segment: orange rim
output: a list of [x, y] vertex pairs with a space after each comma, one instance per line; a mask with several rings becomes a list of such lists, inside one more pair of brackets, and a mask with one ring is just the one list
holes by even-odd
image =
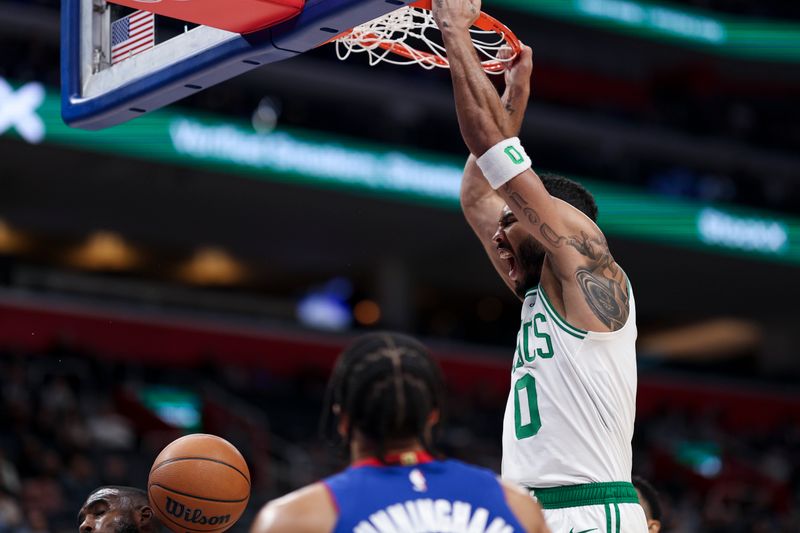
[[[473, 26], [485, 31], [491, 31], [502, 36], [511, 49], [514, 57], [521, 52], [520, 42], [511, 30], [500, 21], [481, 11]], [[444, 67], [450, 67], [447, 59], [431, 53], [419, 50], [403, 43], [379, 43], [379, 47], [401, 56], [415, 60]], [[493, 59], [480, 62], [486, 72], [502, 72], [505, 68], [506, 60]], [[420, 0], [408, 6], [431, 11], [431, 0]], [[365, 36], [361, 41], [368, 45], [370, 36]], [[342, 35], [349, 33], [345, 31]]]

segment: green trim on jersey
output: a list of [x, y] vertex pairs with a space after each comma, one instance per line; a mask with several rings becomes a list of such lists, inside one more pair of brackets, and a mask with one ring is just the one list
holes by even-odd
[[606, 519], [606, 533], [612, 533], [611, 528], [611, 517], [610, 508], [608, 503], [604, 504], [604, 508]]
[[620, 523], [620, 512], [619, 507], [615, 502], [614, 506], [615, 510], [616, 529], [616, 533], [620, 533], [621, 524]]
[[[633, 485], [628, 482], [608, 482], [604, 483], [595, 483], [547, 488], [529, 488], [531, 495], [537, 499], [543, 509], [556, 509], [596, 505], [628, 503], [639, 503], [637, 492]], [[610, 521], [610, 513], [608, 517]]]
[[538, 286], [534, 288], [529, 290], [525, 293], [525, 298], [532, 295], [536, 295], [538, 290]]
[[580, 329], [569, 324], [556, 310], [550, 301], [549, 298], [541, 285], [539, 286], [545, 308], [548, 312], [555, 323], [566, 332], [575, 337], [582, 340], [588, 333], [587, 331]]

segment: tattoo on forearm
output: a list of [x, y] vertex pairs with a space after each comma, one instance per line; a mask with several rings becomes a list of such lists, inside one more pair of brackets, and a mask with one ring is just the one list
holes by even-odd
[[526, 208], [523, 208], [523, 212], [526, 216], [528, 220], [531, 224], [538, 224], [540, 220], [538, 214], [532, 209], [528, 207], [524, 207]]
[[565, 239], [556, 234], [556, 233], [547, 223], [543, 223], [540, 228], [540, 232], [547, 242], [548, 241], [552, 245], [557, 247], [560, 246]]
[[512, 193], [511, 198], [516, 205], [517, 207], [522, 208], [524, 209], [527, 204], [527, 203], [523, 197], [517, 193]]
[[528, 206], [527, 200], [507, 183], [503, 189], [515, 204], [520, 207], [530, 223], [539, 226], [539, 230], [545, 242], [556, 248], [566, 245], [572, 247], [585, 259], [584, 263], [576, 268], [574, 275], [586, 303], [596, 317], [613, 332], [625, 326], [630, 312], [626, 277], [611, 256], [606, 239], [600, 233], [589, 235], [583, 231], [578, 235], [562, 236], [546, 223], [541, 221], [538, 213]]
[[522, 195], [512, 189], [510, 183], [506, 183], [503, 187], [505, 192], [506, 192], [517, 207], [524, 209], [528, 204], [528, 203]]

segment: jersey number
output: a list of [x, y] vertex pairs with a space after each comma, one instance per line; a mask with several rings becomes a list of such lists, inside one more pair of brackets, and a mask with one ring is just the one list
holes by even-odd
[[541, 427], [541, 421], [539, 412], [535, 378], [531, 374], [527, 374], [516, 381], [514, 388], [515, 408], [515, 428], [516, 438], [520, 440], [531, 437], [537, 434]]

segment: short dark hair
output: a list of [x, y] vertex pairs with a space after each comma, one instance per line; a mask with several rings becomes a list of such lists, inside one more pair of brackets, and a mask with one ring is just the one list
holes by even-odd
[[91, 498], [91, 496], [102, 490], [116, 490], [122, 498], [126, 498], [134, 508], [139, 508], [145, 506], [149, 506], [149, 501], [147, 493], [143, 490], [135, 487], [110, 485], [108, 486], [101, 486], [95, 489], [87, 496], [87, 500]]
[[376, 444], [378, 459], [383, 462], [387, 443], [394, 439], [416, 437], [427, 451], [433, 451], [426, 432], [427, 417], [434, 409], [441, 408], [444, 385], [440, 369], [425, 346], [414, 338], [397, 333], [379, 332], [360, 336], [351, 343], [339, 357], [329, 381], [322, 413], [321, 429], [328, 438], [335, 439], [338, 416], [332, 411], [335, 405], [339, 406], [339, 414], [347, 414], [350, 422], [345, 444], [349, 447], [354, 429], [357, 429]]
[[656, 490], [648, 481], [641, 477], [637, 476], [633, 476], [632, 481], [633, 484], [647, 503], [649, 507], [652, 519], [662, 521], [662, 509], [658, 492]]
[[587, 189], [577, 182], [560, 175], [549, 173], [542, 173], [538, 175], [550, 195], [565, 201], [581, 211], [593, 221], [597, 222], [598, 210], [594, 197]]

